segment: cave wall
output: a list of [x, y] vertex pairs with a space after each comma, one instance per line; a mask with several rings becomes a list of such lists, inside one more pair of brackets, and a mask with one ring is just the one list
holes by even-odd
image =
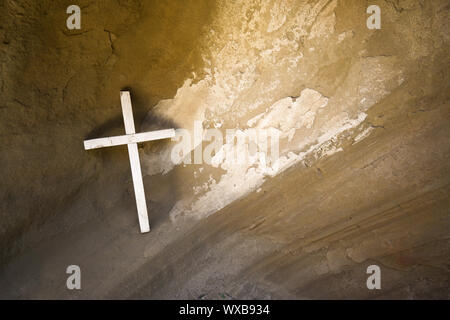
[[[1, 3], [0, 36], [1, 68], [0, 133], [2, 178], [0, 224], [1, 262], [28, 250], [29, 254], [10, 268], [7, 297], [72, 298], [65, 288], [52, 285], [64, 282], [64, 274], [57, 273], [75, 256], [93, 270], [78, 297], [151, 298], [214, 298], [219, 291], [240, 298], [448, 298], [449, 278], [448, 212], [449, 180], [449, 64], [448, 1], [374, 1], [382, 10], [382, 30], [367, 30], [366, 2], [360, 1], [159, 1], [82, 1], [82, 31], [68, 31], [65, 27], [67, 1], [6, 1]], [[140, 146], [147, 200], [151, 208], [152, 238], [139, 237], [126, 147], [85, 152], [81, 141], [85, 139], [124, 133], [118, 91], [131, 88], [137, 131], [173, 127], [194, 133], [194, 120], [201, 120], [203, 128], [235, 129], [245, 135], [250, 128], [277, 129], [281, 136], [279, 163], [267, 166], [229, 166], [223, 161], [206, 164], [173, 165], [170, 152], [177, 141], [149, 143]], [[367, 264], [381, 264], [386, 273], [385, 292], [369, 292], [364, 288]], [[39, 266], [39, 271], [29, 270], [30, 262]], [[183, 229], [186, 218], [193, 229]], [[122, 215], [131, 219], [121, 224]]]
[[[187, 216], [201, 221], [196, 229], [167, 248], [170, 254], [162, 252], [157, 256], [158, 264], [171, 266], [163, 269], [147, 263], [123, 281], [140, 288], [128, 291], [129, 297], [186, 298], [218, 296], [216, 283], [228, 279], [219, 288], [234, 298], [391, 298], [413, 299], [432, 298], [449, 299], [449, 222], [448, 65], [448, 2], [379, 1], [383, 19], [381, 31], [368, 30], [365, 25], [366, 3], [360, 1], [248, 2], [244, 4], [218, 1], [217, 14], [205, 39], [208, 50], [205, 56], [206, 76], [194, 83], [195, 77], [185, 82], [173, 99], [162, 101], [150, 112], [146, 121], [153, 121], [155, 113], [171, 120], [194, 133], [193, 119], [202, 119], [205, 128], [235, 128], [244, 135], [251, 128], [272, 128], [280, 130], [281, 162], [277, 168], [251, 165], [230, 166], [223, 160], [212, 166], [203, 165], [167, 166], [170, 147], [145, 147], [149, 175], [180, 176], [194, 188], [182, 186], [178, 200], [169, 214], [174, 222]], [[383, 291], [368, 291], [365, 285], [367, 267], [372, 264], [380, 265], [383, 271]], [[147, 275], [145, 285], [141, 283], [143, 274]]]
[[[148, 1], [82, 1], [78, 3], [82, 11], [82, 30], [67, 30], [66, 25], [66, 8], [73, 3], [69, 1], [8, 1], [0, 3], [1, 115], [0, 137], [2, 148], [0, 167], [2, 171], [0, 223], [1, 260], [44, 238], [104, 213], [121, 198], [120, 180], [130, 186], [128, 156], [125, 146], [87, 153], [83, 148], [83, 139], [124, 133], [119, 91], [127, 87], [132, 91], [136, 128], [140, 131], [140, 123], [150, 107], [163, 98], [171, 97], [196, 65], [202, 64], [196, 40], [215, 8], [211, 1], [172, 2]], [[47, 221], [55, 221], [51, 227], [40, 230]]]
[[[150, 130], [155, 119], [169, 119], [177, 127], [186, 129], [195, 137], [194, 121], [200, 122], [203, 129], [221, 129], [224, 144], [216, 154], [249, 152], [234, 142], [225, 142], [226, 130], [236, 130], [233, 136], [250, 140], [253, 129], [274, 130], [279, 136], [279, 158], [275, 162], [264, 155], [264, 160], [244, 163], [228, 163], [226, 157], [214, 157], [209, 165], [194, 165], [194, 152], [186, 158], [189, 163], [183, 168], [172, 163], [173, 151], [183, 138], [182, 131], [176, 142], [163, 146], [147, 145], [143, 156], [144, 170], [150, 176], [159, 174], [168, 175], [176, 167], [174, 175], [189, 183], [192, 187], [180, 186], [178, 200], [169, 214], [173, 220], [180, 215], [204, 218], [240, 198], [258, 189], [268, 177], [276, 176], [291, 166], [301, 164], [313, 166], [316, 161], [345, 150], [344, 139], [351, 137], [358, 144], [377, 130], [383, 130], [384, 113], [373, 113], [371, 109], [395, 92], [421, 78], [420, 91], [408, 93], [404, 99], [423, 99], [424, 96], [442, 94], [445, 90], [441, 82], [445, 74], [437, 74], [436, 64], [444, 63], [448, 41], [445, 2], [379, 2], [383, 18], [382, 30], [369, 30], [366, 26], [366, 3], [359, 1], [342, 2], [336, 1], [251, 1], [244, 4], [218, 0], [215, 14], [208, 31], [199, 42], [204, 43], [204, 72], [187, 78], [173, 99], [162, 100], [152, 109], [143, 125]], [[204, 154], [209, 143], [205, 135], [203, 143], [191, 142], [192, 149]], [[399, 107], [392, 105], [386, 109]]]

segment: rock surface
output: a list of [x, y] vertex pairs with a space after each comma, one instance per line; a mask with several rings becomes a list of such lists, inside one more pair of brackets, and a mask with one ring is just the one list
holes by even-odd
[[[366, 28], [366, 4], [360, 1], [181, 1], [80, 1], [83, 29], [70, 31], [65, 28], [67, 2], [10, 0], [0, 3], [0, 132], [2, 177], [0, 222], [0, 298], [171, 298], [208, 299], [243, 298], [403, 298], [450, 298], [450, 201], [449, 1], [374, 1], [382, 10], [382, 29], [373, 31]], [[212, 164], [172, 164], [170, 157], [176, 141], [145, 143], [140, 147], [152, 232], [139, 235], [126, 147], [83, 151], [83, 139], [124, 133], [118, 91], [131, 88], [137, 131], [174, 127], [195, 134], [195, 120], [205, 129], [234, 129], [236, 136], [248, 137], [254, 129], [275, 129], [281, 138], [278, 162], [232, 165], [217, 157]], [[66, 290], [66, 266], [79, 264], [83, 275], [83, 291]], [[366, 268], [375, 263], [382, 269], [382, 290], [368, 290]], [[218, 153], [239, 150], [233, 143], [225, 143]], [[192, 155], [206, 143], [190, 147]]]

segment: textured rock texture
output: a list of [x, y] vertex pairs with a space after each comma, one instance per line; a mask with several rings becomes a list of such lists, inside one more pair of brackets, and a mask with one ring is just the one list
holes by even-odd
[[[171, 97], [201, 58], [196, 49], [196, 38], [214, 10], [213, 4], [208, 1], [192, 1], [191, 5], [178, 2], [167, 4], [139, 1], [81, 1], [82, 15], [82, 30], [69, 31], [66, 27], [66, 8], [72, 3], [68, 1], [1, 1], [1, 16], [1, 135], [2, 151], [1, 164], [3, 181], [1, 195], [1, 229], [2, 257], [8, 256], [27, 243], [87, 220], [102, 212], [106, 213], [120, 195], [122, 182], [129, 176], [126, 147], [87, 153], [83, 150], [83, 139], [124, 133], [119, 96], [119, 90], [129, 87], [132, 91], [134, 111], [138, 130], [148, 108], [164, 97]], [[53, 226], [45, 232], [40, 232], [41, 223], [72, 210], [68, 220], [58, 227]], [[18, 242], [31, 228], [36, 231], [32, 239], [25, 239], [24, 244]], [[104, 188], [111, 188], [112, 197], [102, 196]], [[78, 202], [78, 208], [72, 206]]]
[[[382, 29], [367, 30], [366, 1], [224, 1], [81, 1], [82, 30], [68, 31], [65, 27], [67, 1], [5, 1], [0, 4], [0, 130], [2, 183], [0, 197], [0, 297], [17, 298], [385, 298], [450, 298], [450, 201], [449, 1], [373, 1], [381, 7]], [[195, 133], [194, 121], [199, 121], [203, 128], [236, 129], [236, 136], [247, 137], [255, 128], [276, 130], [280, 137], [280, 158], [276, 162], [230, 165], [221, 158], [209, 164], [173, 164], [169, 158], [177, 141], [145, 143], [140, 147], [152, 233], [139, 235], [126, 147], [84, 152], [83, 139], [124, 133], [118, 90], [131, 88], [137, 131], [173, 127]], [[65, 267], [77, 263], [83, 271], [83, 291], [74, 292], [65, 289]], [[366, 268], [375, 263], [382, 269], [382, 291], [366, 289]], [[233, 143], [225, 143], [219, 152], [240, 151]], [[208, 144], [192, 144], [191, 155]]]

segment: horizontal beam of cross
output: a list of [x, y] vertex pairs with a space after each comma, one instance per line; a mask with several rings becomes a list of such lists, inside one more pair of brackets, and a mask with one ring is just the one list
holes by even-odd
[[163, 129], [165, 130], [160, 130], [149, 132], [137, 133], [110, 137], [93, 139], [84, 141], [84, 146], [85, 150], [123, 145], [134, 143], [138, 143], [147, 141], [163, 139], [167, 138], [171, 138], [175, 136], [175, 129]]

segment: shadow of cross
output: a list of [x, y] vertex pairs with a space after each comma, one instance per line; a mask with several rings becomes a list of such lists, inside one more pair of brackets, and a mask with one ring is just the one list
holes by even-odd
[[139, 133], [135, 133], [135, 128], [130, 95], [130, 91], [121, 91], [120, 95], [126, 135], [94, 139], [84, 141], [84, 146], [85, 150], [107, 147], [122, 145], [127, 144], [131, 168], [136, 201], [139, 221], [141, 233], [145, 233], [150, 231], [144, 188], [137, 143], [142, 142], [163, 139], [170, 138], [175, 136], [175, 129], [169, 129], [154, 131]]

